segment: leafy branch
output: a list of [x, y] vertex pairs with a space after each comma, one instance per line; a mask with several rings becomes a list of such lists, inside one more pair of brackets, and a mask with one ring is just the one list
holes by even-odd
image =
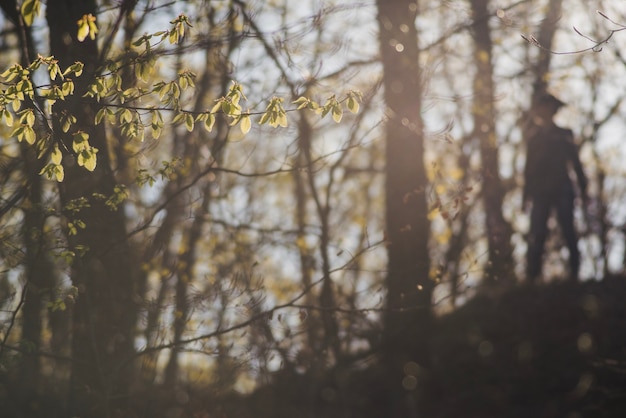
[[[230, 118], [230, 126], [238, 126], [244, 136], [252, 127], [251, 116], [260, 115], [259, 125], [267, 124], [272, 127], [288, 127], [287, 112], [309, 109], [324, 117], [329, 113], [337, 123], [342, 120], [344, 102], [352, 113], [358, 112], [362, 94], [352, 90], [341, 101], [334, 95], [328, 98], [323, 105], [305, 97], [301, 97], [292, 103], [298, 107], [285, 110], [282, 97], [272, 97], [263, 112], [244, 111], [240, 103], [247, 100], [242, 86], [234, 80], [226, 95], [216, 100], [212, 108], [203, 112], [186, 110], [181, 104], [183, 91], [195, 88], [194, 73], [186, 70], [180, 71], [175, 80], [158, 82], [149, 89], [134, 86], [124, 90], [120, 72], [128, 63], [109, 62], [103, 69], [103, 73], [96, 76], [85, 92], [80, 92], [83, 98], [93, 98], [100, 106], [94, 118], [94, 125], [106, 122], [118, 126], [127, 139], [143, 141], [147, 127], [154, 139], [158, 139], [166, 123], [162, 112], [173, 112], [172, 125], [183, 125], [191, 133], [199, 121], [208, 132], [212, 132], [218, 113]], [[74, 79], [82, 76], [84, 64], [77, 62], [62, 70], [55, 57], [39, 57], [26, 68], [16, 63], [1, 74], [7, 88], [0, 91], [0, 122], [11, 127], [17, 117], [18, 123], [11, 136], [41, 149], [40, 158], [48, 155], [49, 161], [39, 173], [59, 182], [64, 180], [63, 153], [73, 154], [77, 159], [78, 165], [92, 172], [96, 168], [98, 149], [89, 144], [89, 135], [81, 130], [71, 132], [76, 121], [76, 116], [65, 113], [61, 115], [61, 130], [72, 136], [72, 150], [49, 139], [54, 138], [51, 122], [53, 105], [58, 101], [80, 100], [75, 97]], [[172, 28], [141, 36], [133, 45], [144, 49], [130, 62], [134, 67], [137, 78], [146, 82], [155, 63], [154, 48], [167, 40], [171, 44], [178, 43], [184, 38], [187, 28], [193, 27], [188, 18], [182, 14], [170, 22]], [[77, 40], [84, 41], [88, 36], [94, 40], [98, 30], [93, 16], [85, 15], [78, 22]], [[29, 25], [39, 12], [39, 1], [33, 0], [23, 3], [22, 14]], [[48, 122], [48, 132], [39, 138], [34, 127], [36, 109]], [[45, 66], [51, 83], [37, 86], [32, 80], [33, 73]], [[147, 97], [155, 97], [160, 105], [154, 106], [134, 106], [130, 104]], [[44, 109], [27, 107], [39, 101], [43, 103]], [[149, 122], [144, 122], [145, 116], [149, 116]]]

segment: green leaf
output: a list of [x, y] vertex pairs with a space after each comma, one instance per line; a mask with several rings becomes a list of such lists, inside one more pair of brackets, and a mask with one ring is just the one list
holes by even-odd
[[25, 125], [20, 125], [11, 132], [10, 137], [17, 137], [18, 141], [20, 141], [21, 142], [23, 138], [24, 126]]
[[65, 80], [62, 85], [62, 91], [65, 96], [69, 96], [69, 95], [73, 94], [74, 90], [74, 83], [70, 80]]
[[241, 131], [244, 135], [248, 133], [250, 131], [251, 127], [251, 120], [249, 114], [246, 114], [241, 117], [240, 126]]
[[51, 154], [51, 159], [52, 163], [58, 165], [61, 163], [62, 159], [62, 154], [57, 144], [55, 146]]
[[176, 114], [172, 120], [172, 124], [176, 125], [182, 122], [185, 117], [186, 116], [182, 113], [178, 113], [180, 114]]
[[186, 129], [190, 132], [192, 132], [194, 128], [194, 120], [193, 116], [189, 113], [186, 113], [184, 119]]
[[11, 112], [6, 109], [5, 108], [2, 112], [2, 117], [6, 119], [6, 125], [10, 127], [14, 126], [13, 125], [13, 116]]
[[310, 101], [309, 99], [303, 96], [301, 96], [296, 100], [291, 103], [298, 105], [297, 108], [299, 110], [304, 108], [307, 107]]
[[55, 62], [53, 62], [48, 66], [48, 70], [51, 80], [55, 80], [57, 76], [60, 72], [60, 69], [57, 63]]
[[357, 100], [352, 96], [350, 96], [349, 98], [348, 96], [347, 106], [348, 110], [353, 113], [355, 114], [358, 113], [359, 109], [359, 104]]
[[17, 70], [18, 70], [19, 65], [20, 64], [16, 64], [6, 70], [1, 74], [0, 73], [0, 77], [5, 78], [7, 82], [10, 82], [16, 78], [18, 74]]
[[150, 112], [152, 116], [150, 126], [152, 131], [152, 135], [154, 139], [158, 139], [160, 137], [162, 130], [162, 128], [164, 125], [163, 119], [161, 114], [158, 110], [154, 110]]
[[223, 100], [221, 103], [221, 108], [224, 114], [229, 115], [233, 115], [233, 114], [235, 110], [235, 106], [231, 105], [233, 104], [227, 101], [228, 100]]
[[262, 125], [268, 122], [270, 118], [270, 112], [268, 111], [266, 111], [262, 116], [259, 122], [260, 125]]
[[85, 40], [89, 33], [89, 26], [87, 22], [82, 19], [78, 21], [78, 27], [77, 38], [79, 42], [81, 42]]
[[210, 113], [212, 114], [218, 112], [222, 105], [222, 103], [223, 99], [219, 100], [217, 100], [215, 105], [211, 108]]
[[40, 0], [25, 0], [22, 4], [21, 8], [21, 12], [24, 22], [27, 26], [31, 26], [33, 22], [35, 17], [39, 14], [40, 10]]
[[24, 138], [28, 144], [32, 145], [34, 144], [36, 140], [36, 136], [35, 132], [31, 127], [27, 125], [23, 125], [23, 134]]
[[97, 159], [96, 154], [98, 150], [96, 148], [90, 147], [89, 149], [85, 149], [78, 154], [77, 161], [79, 165], [84, 167], [90, 171], [94, 171], [96, 166]]
[[106, 114], [106, 107], [103, 107], [97, 112], [94, 119], [94, 123], [97, 125], [101, 123], [102, 120]]
[[91, 39], [91, 40], [95, 40], [98, 29], [96, 23], [96, 18], [94, 17], [90, 14], [88, 23], [89, 27], [89, 35]]
[[332, 108], [332, 116], [334, 121], [338, 123], [342, 120], [343, 111], [342, 107], [340, 103], [336, 103]]
[[60, 121], [60, 122], [62, 126], [62, 132], [67, 133], [71, 127], [77, 120], [75, 116], [64, 112], [61, 116]]
[[81, 76], [83, 71], [84, 65], [82, 62], [77, 61], [70, 67], [74, 73], [76, 77], [80, 77]]
[[127, 109], [123, 109], [120, 114], [119, 117], [120, 122], [123, 123], [127, 123], [131, 122], [133, 118], [133, 114], [131, 110]]
[[168, 40], [170, 44], [174, 44], [178, 43], [179, 34], [178, 32], [175, 27], [175, 29], [172, 29], [169, 33]]
[[66, 76], [72, 72], [78, 77], [82, 74], [83, 66], [84, 65], [80, 62], [75, 62], [75, 63], [68, 67], [61, 75]]
[[96, 18], [91, 14], [85, 14], [77, 22], [78, 27], [77, 38], [79, 42], [83, 42], [88, 35], [91, 40], [95, 40], [96, 35], [98, 31], [96, 23]]
[[57, 164], [54, 169], [55, 179], [56, 177], [57, 182], [62, 182], [64, 179], [64, 169], [62, 165], [58, 164]]
[[213, 113], [210, 113], [208, 116], [207, 120], [206, 120], [204, 125], [206, 130], [209, 132], [211, 132], [215, 123], [215, 117]]
[[79, 153], [85, 150], [90, 148], [88, 141], [89, 136], [90, 135], [85, 132], [80, 131], [74, 134], [73, 135], [73, 143], [72, 145], [74, 152]]
[[277, 125], [281, 127], [285, 127], [285, 129], [288, 125], [288, 120], [285, 112], [284, 111], [280, 113], [279, 114], [277, 118]]
[[161, 127], [152, 125], [151, 127], [151, 131], [153, 139], [158, 139], [160, 136], [162, 132], [162, 128]]
[[31, 110], [33, 109], [28, 109], [25, 115], [25, 118], [24, 118], [27, 125], [32, 127], [34, 125], [35, 121], [35, 116], [33, 111]]
[[21, 105], [21, 101], [19, 100], [13, 100], [11, 104], [12, 104], [13, 111], [16, 112], [20, 109]]

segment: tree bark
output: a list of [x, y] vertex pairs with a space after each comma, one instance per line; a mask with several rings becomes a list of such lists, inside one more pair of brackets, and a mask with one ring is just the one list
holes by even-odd
[[386, 228], [388, 251], [388, 270], [386, 280], [387, 295], [384, 322], [383, 360], [387, 370], [390, 409], [388, 417], [406, 417], [415, 416], [418, 395], [417, 388], [425, 383], [421, 380], [424, 374], [416, 372], [428, 367], [430, 355], [428, 345], [432, 319], [430, 306], [433, 282], [429, 277], [430, 263], [428, 246], [430, 231], [426, 194], [427, 180], [424, 163], [423, 123], [421, 119], [421, 102], [422, 90], [416, 27], [417, 3], [411, 0], [377, 0], [381, 55], [384, 73], [383, 77], [384, 95], [388, 111], [388, 118], [386, 126]]
[[548, 83], [547, 83], [552, 55], [551, 50], [558, 23], [561, 16], [563, 0], [552, 0], [548, 2], [546, 15], [541, 24], [539, 30], [539, 34], [537, 38], [538, 42], [544, 48], [540, 48], [538, 52], [538, 57], [532, 68], [534, 81], [534, 86], [532, 99], [531, 103], [534, 104], [538, 98], [546, 91]]
[[474, 104], [472, 108], [474, 123], [473, 136], [479, 140], [482, 163], [482, 197], [485, 214], [485, 218], [488, 246], [488, 259], [485, 275], [486, 284], [492, 285], [514, 281], [511, 239], [512, 227], [503, 217], [502, 208], [505, 192], [499, 173], [499, 160], [498, 145], [495, 126], [495, 89], [493, 77], [492, 50], [492, 42], [489, 24], [489, 14], [486, 0], [472, 0], [471, 5], [474, 22], [472, 31], [475, 45], [474, 56], [476, 71], [473, 83], [474, 89]]
[[[47, 242], [44, 230], [45, 218], [43, 203], [43, 182], [39, 172], [43, 165], [32, 147], [22, 142], [20, 146], [27, 191], [23, 204], [24, 210], [22, 232], [24, 249], [25, 295], [22, 311], [21, 336], [22, 353], [17, 384], [20, 406], [25, 413], [35, 413], [38, 398], [42, 393], [42, 375], [40, 354], [42, 342], [44, 308], [47, 297], [54, 293], [51, 289], [57, 284], [53, 264], [47, 254]], [[0, 7], [7, 18], [15, 25], [20, 47], [20, 64], [27, 68], [36, 56], [31, 28], [26, 27], [19, 13], [19, 6], [15, 0], [0, 1]], [[55, 324], [51, 317], [50, 323]], [[54, 334], [55, 329], [51, 327]]]
[[[60, 184], [60, 197], [63, 208], [80, 198], [86, 199], [88, 205], [75, 214], [67, 212], [69, 221], [76, 217], [83, 221], [87, 227], [68, 237], [70, 247], [76, 254], [72, 268], [72, 281], [79, 291], [74, 310], [72, 333], [72, 364], [69, 409], [70, 416], [107, 417], [125, 409], [133, 374], [134, 332], [137, 310], [134, 294], [134, 262], [126, 234], [125, 217], [123, 209], [111, 210], [100, 200], [93, 198], [95, 192], [108, 197], [113, 194], [116, 181], [110, 165], [109, 146], [103, 126], [94, 126], [95, 104], [84, 102], [82, 97], [98, 66], [98, 48], [96, 42], [88, 38], [81, 42], [76, 39], [77, 31], [76, 22], [86, 14], [97, 15], [95, 0], [49, 0], [45, 11], [49, 28], [50, 50], [63, 69], [77, 61], [84, 63], [84, 74], [75, 80], [75, 95], [53, 105], [54, 140], [64, 144], [61, 149], [72, 150], [72, 138], [70, 134], [79, 130], [88, 133], [90, 145], [99, 150], [97, 166], [92, 173], [78, 166], [74, 155], [64, 155], [65, 180]], [[76, 116], [77, 123], [67, 135], [62, 133], [58, 120], [63, 111]], [[81, 256], [81, 246], [87, 251]]]
[[543, 48], [538, 48], [538, 56], [535, 62], [531, 66], [532, 76], [533, 82], [529, 108], [522, 119], [522, 129], [523, 143], [528, 145], [528, 141], [534, 133], [536, 126], [533, 122], [537, 116], [536, 109], [536, 105], [543, 94], [547, 92], [548, 87], [549, 73], [552, 55], [551, 51], [557, 27], [558, 21], [561, 15], [563, 0], [553, 0], [548, 3], [545, 19], [544, 17], [539, 28], [539, 33], [536, 39]]
[[40, 164], [34, 151], [31, 147], [23, 146], [22, 150], [28, 182], [28, 191], [24, 205], [25, 209], [22, 234], [24, 239], [25, 259], [26, 294], [22, 311], [22, 332], [21, 343], [24, 350], [20, 363], [19, 380], [19, 391], [24, 411], [30, 411], [41, 392], [41, 368], [40, 353], [42, 342], [44, 304], [48, 293], [47, 289], [54, 284], [54, 269], [46, 253], [46, 241], [44, 231], [45, 216], [42, 205], [42, 182], [39, 174]]

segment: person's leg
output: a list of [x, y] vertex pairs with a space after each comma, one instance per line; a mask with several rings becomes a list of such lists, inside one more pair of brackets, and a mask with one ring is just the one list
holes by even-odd
[[530, 283], [534, 283], [541, 273], [542, 267], [542, 257], [547, 234], [547, 223], [550, 213], [550, 206], [549, 202], [544, 200], [533, 198], [530, 222], [530, 229], [528, 237], [527, 262], [526, 270], [527, 274], [527, 279]]
[[570, 280], [574, 281], [578, 280], [580, 261], [580, 253], [578, 247], [578, 238], [574, 223], [574, 197], [573, 193], [564, 193], [559, 200], [557, 207], [557, 213], [559, 224], [569, 252]]

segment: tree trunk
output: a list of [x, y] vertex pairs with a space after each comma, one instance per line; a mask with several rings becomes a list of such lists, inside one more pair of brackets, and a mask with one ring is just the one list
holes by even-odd
[[[79, 291], [74, 311], [72, 331], [72, 352], [73, 358], [69, 405], [69, 411], [71, 416], [107, 417], [124, 408], [128, 398], [133, 369], [132, 360], [134, 352], [133, 338], [137, 312], [134, 294], [134, 265], [126, 234], [124, 213], [121, 209], [111, 210], [100, 200], [92, 198], [95, 193], [111, 197], [116, 182], [110, 166], [109, 149], [103, 125], [94, 126], [93, 122], [97, 107], [81, 99], [97, 69], [98, 51], [96, 42], [88, 38], [81, 42], [76, 39], [78, 20], [88, 14], [97, 15], [95, 1], [75, 0], [50, 0], [47, 4], [46, 13], [49, 27], [50, 50], [63, 69], [77, 61], [85, 63], [84, 74], [75, 80], [76, 94], [64, 101], [59, 101], [53, 106], [54, 140], [65, 143], [59, 148], [72, 150], [72, 134], [78, 130], [89, 133], [89, 144], [99, 150], [97, 166], [92, 173], [78, 166], [74, 155], [64, 155], [65, 180], [60, 186], [60, 196], [63, 207], [83, 197], [89, 204], [76, 213], [67, 212], [69, 222], [76, 218], [81, 219], [87, 227], [68, 237], [70, 248], [77, 253], [72, 268], [72, 281]], [[63, 111], [74, 114], [78, 122], [67, 135], [63, 134], [58, 121]], [[81, 248], [87, 249], [81, 257]]]
[[32, 147], [22, 147], [29, 184], [25, 206], [23, 229], [23, 235], [25, 251], [25, 262], [26, 292], [24, 304], [22, 308], [22, 332], [21, 343], [24, 350], [20, 365], [19, 383], [20, 400], [23, 404], [24, 411], [28, 411], [33, 406], [32, 402], [41, 394], [41, 369], [40, 354], [42, 339], [42, 317], [46, 292], [46, 288], [51, 284], [50, 277], [53, 273], [52, 265], [46, 256], [45, 240], [43, 227], [45, 219], [41, 202], [42, 192], [42, 186], [38, 168], [38, 160]]
[[547, 83], [552, 55], [551, 51], [555, 34], [561, 15], [563, 0], [549, 0], [546, 15], [541, 24], [539, 30], [539, 34], [537, 38], [538, 42], [543, 48], [539, 49], [539, 55], [537, 60], [533, 66], [534, 89], [531, 103], [535, 103], [538, 97], [542, 95], [547, 88]]
[[553, 0], [548, 3], [545, 17], [541, 23], [537, 38], [538, 43], [543, 47], [539, 49], [537, 60], [531, 66], [533, 83], [529, 109], [525, 113], [522, 119], [522, 129], [523, 143], [527, 144], [529, 139], [534, 133], [536, 126], [533, 121], [537, 117], [535, 106], [540, 98], [548, 89], [549, 72], [552, 55], [551, 50], [562, 8], [563, 0]]
[[[19, 367], [19, 376], [17, 384], [17, 391], [23, 412], [35, 414], [38, 398], [42, 393], [41, 351], [44, 307], [45, 302], [56, 282], [54, 272], [54, 267], [46, 252], [46, 238], [44, 230], [45, 216], [42, 199], [43, 193], [43, 182], [39, 173], [43, 165], [32, 147], [22, 142], [20, 148], [24, 165], [24, 170], [27, 186], [25, 201], [23, 202], [24, 212], [22, 231], [24, 250], [25, 290], [26, 292], [22, 308], [21, 343], [23, 350]], [[20, 48], [20, 64], [26, 68], [36, 56], [31, 28], [26, 26], [19, 14], [19, 8], [15, 0], [0, 1], [0, 7], [8, 19], [16, 26]]]
[[418, 48], [415, 21], [417, 14], [417, 4], [412, 0], [377, 0], [383, 74], [384, 96], [388, 110], [386, 129], [386, 228], [388, 251], [387, 293], [384, 326], [383, 358], [387, 371], [390, 408], [388, 417], [406, 417], [415, 416], [418, 393], [415, 388], [424, 386], [422, 369], [428, 367], [429, 357], [428, 341], [431, 330], [431, 311], [430, 306], [433, 283], [429, 277], [430, 262], [428, 245], [430, 229], [426, 196], [427, 179], [424, 164], [423, 124], [421, 118], [421, 76], [418, 61]]
[[488, 246], [488, 261], [485, 273], [485, 280], [488, 285], [492, 285], [514, 281], [511, 239], [512, 231], [511, 225], [503, 218], [502, 207], [505, 191], [500, 178], [499, 167], [498, 146], [495, 127], [495, 90], [493, 78], [492, 51], [492, 43], [489, 25], [489, 14], [486, 0], [472, 0], [471, 4], [474, 21], [473, 34], [475, 44], [474, 55], [476, 70], [473, 84], [474, 88], [474, 104], [472, 108], [474, 123], [474, 136], [479, 139], [482, 164], [482, 196], [485, 213], [485, 218]]

